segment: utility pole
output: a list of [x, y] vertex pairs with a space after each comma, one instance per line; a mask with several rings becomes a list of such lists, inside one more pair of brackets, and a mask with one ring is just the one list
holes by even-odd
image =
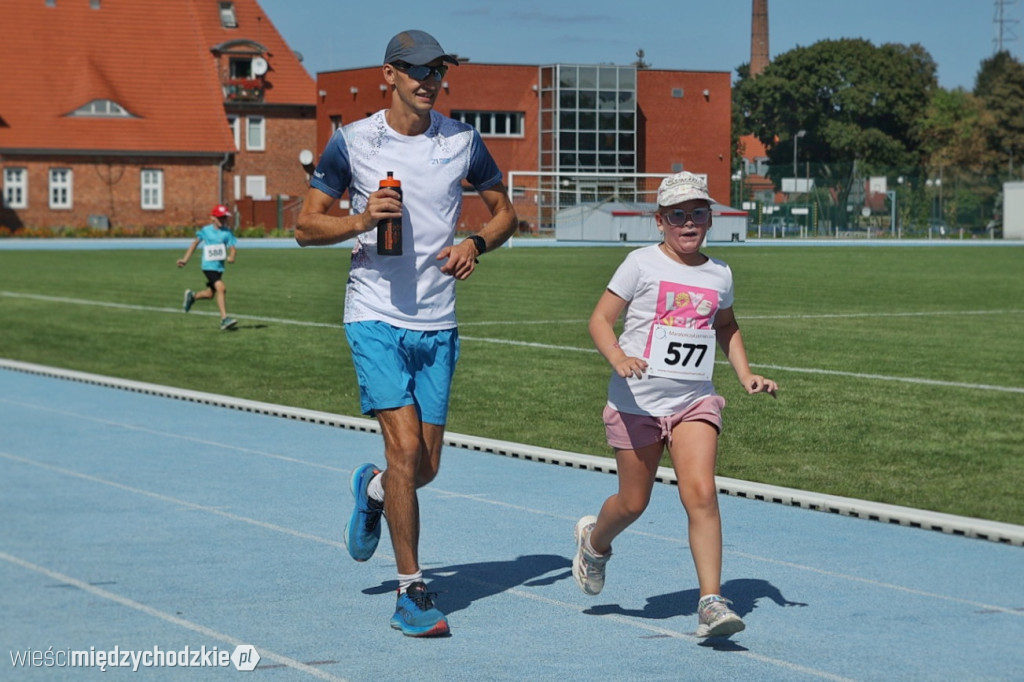
[[993, 21], [995, 25], [995, 35], [993, 39], [993, 54], [1008, 50], [1006, 43], [1016, 41], [1017, 38], [1014, 27], [1019, 23], [1019, 20], [1008, 15], [1008, 9], [1017, 5], [1020, 0], [995, 0], [995, 15]]
[[798, 169], [797, 158], [798, 140], [806, 135], [806, 130], [800, 129], [794, 136], [793, 142], [794, 142], [793, 170], [794, 186], [794, 190], [798, 193]]

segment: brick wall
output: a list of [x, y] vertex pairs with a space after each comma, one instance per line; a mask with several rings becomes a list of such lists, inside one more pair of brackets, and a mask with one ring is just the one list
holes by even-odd
[[[219, 160], [208, 158], [175, 159], [163, 157], [29, 157], [23, 158], [7, 155], [0, 162], [0, 166], [26, 168], [28, 177], [28, 208], [15, 211], [4, 209], [0, 216], [0, 225], [13, 229], [20, 227], [86, 227], [90, 216], [107, 216], [112, 227], [154, 227], [201, 224], [209, 215], [210, 209], [219, 201], [218, 184]], [[164, 210], [142, 210], [141, 205], [141, 170], [145, 169], [162, 169], [164, 173]], [[54, 168], [69, 168], [72, 172], [72, 208], [51, 210], [49, 206], [49, 171]]]
[[[289, 110], [261, 113], [266, 119], [266, 151], [246, 151], [244, 126], [241, 133], [241, 150], [231, 157], [223, 172], [223, 194], [218, 184], [223, 157], [130, 157], [28, 156], [6, 155], [0, 161], [0, 167], [26, 168], [28, 176], [28, 209], [0, 209], [0, 225], [13, 230], [22, 227], [57, 228], [87, 227], [90, 216], [107, 216], [111, 227], [149, 228], [204, 224], [212, 207], [222, 201], [230, 205], [235, 204], [235, 177], [240, 178], [239, 186], [244, 196], [246, 175], [265, 176], [267, 194], [273, 197], [284, 194], [291, 199], [304, 197], [309, 180], [297, 158], [302, 149], [315, 150], [316, 124], [312, 109], [298, 112]], [[73, 173], [71, 209], [49, 209], [49, 171], [54, 168], [69, 168]], [[141, 173], [142, 169], [162, 169], [164, 177], [164, 208], [160, 210], [141, 209]]]
[[730, 165], [731, 91], [730, 74], [723, 72], [699, 72], [640, 70], [638, 74], [637, 92], [641, 137], [638, 141], [643, 167], [637, 170], [652, 173], [672, 173], [674, 164], [681, 164], [683, 170], [707, 174], [711, 195], [724, 203], [729, 202], [731, 169]]
[[[728, 203], [730, 188], [731, 81], [729, 72], [706, 72], [638, 70], [637, 77], [638, 133], [638, 172], [670, 174], [677, 163], [685, 170], [707, 174], [712, 195]], [[466, 63], [450, 68], [445, 78], [449, 85], [441, 91], [434, 107], [447, 116], [452, 110], [524, 112], [524, 136], [516, 138], [485, 136], [484, 141], [507, 178], [509, 171], [536, 171], [539, 167], [539, 99], [535, 90], [540, 69], [533, 65], [480, 64]], [[314, 156], [317, 160], [333, 132], [332, 121], [349, 124], [390, 105], [390, 90], [380, 88], [384, 82], [380, 66], [318, 73], [317, 123]], [[467, 194], [458, 226], [459, 231], [477, 231], [490, 216], [480, 198]]]
[[308, 177], [297, 159], [301, 150], [306, 149], [315, 153], [316, 147], [316, 119], [312, 108], [299, 111], [275, 111], [261, 110], [256, 113], [265, 118], [265, 151], [251, 151], [246, 149], [245, 128], [245, 114], [235, 112], [241, 120], [240, 147], [226, 173], [224, 198], [232, 202], [236, 199], [234, 178], [238, 177], [241, 196], [245, 196], [245, 177], [250, 176], [262, 176], [266, 178], [266, 190], [268, 196], [286, 195], [290, 197], [304, 196], [308, 186]]
[[[538, 162], [538, 117], [539, 107], [537, 94], [532, 88], [537, 82], [538, 70], [537, 66], [477, 64], [466, 63], [450, 68], [445, 80], [450, 86], [440, 91], [434, 108], [439, 112], [448, 116], [453, 109], [476, 111], [524, 111], [524, 136], [517, 138], [487, 137], [485, 141], [501, 170], [536, 170]], [[318, 99], [315, 159], [319, 158], [333, 131], [331, 122], [333, 116], [346, 125], [390, 106], [390, 91], [380, 89], [384, 82], [380, 66], [360, 69], [319, 73], [318, 90], [323, 93]]]

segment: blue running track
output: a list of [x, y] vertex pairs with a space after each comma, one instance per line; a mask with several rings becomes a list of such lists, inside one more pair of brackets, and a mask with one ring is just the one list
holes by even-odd
[[[695, 639], [697, 593], [683, 513], [674, 487], [659, 484], [647, 514], [618, 540], [602, 595], [583, 596], [571, 578], [572, 530], [577, 517], [594, 512], [616, 485], [611, 474], [448, 445], [439, 477], [420, 494], [424, 525], [420, 556], [438, 607], [449, 615], [452, 636], [429, 640], [409, 639], [388, 627], [395, 603], [395, 565], [386, 536], [373, 559], [360, 565], [348, 558], [341, 535], [352, 504], [347, 482], [353, 468], [366, 461], [382, 462], [381, 443], [370, 421], [350, 419], [340, 426], [329, 416], [138, 384], [120, 384], [82, 374], [63, 379], [41, 368], [0, 366], [0, 525], [0, 679], [236, 679], [236, 667], [170, 668], [167, 652], [184, 652], [197, 665], [222, 655], [261, 657], [251, 680], [410, 680], [1024, 680], [1024, 547], [726, 495], [721, 500], [725, 532], [724, 590], [748, 628], [729, 640]], [[72, 652], [115, 651], [161, 653], [164, 667], [70, 667]]]

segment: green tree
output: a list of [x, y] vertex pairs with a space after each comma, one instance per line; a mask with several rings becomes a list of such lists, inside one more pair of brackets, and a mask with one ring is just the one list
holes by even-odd
[[874, 167], [909, 167], [920, 163], [918, 119], [937, 88], [936, 64], [922, 45], [886, 44], [878, 47], [863, 39], [823, 40], [808, 47], [798, 47], [775, 58], [759, 76], [742, 75], [734, 88], [734, 102], [742, 118], [744, 130], [757, 136], [768, 150], [772, 179], [791, 176], [795, 135], [800, 129], [807, 132], [799, 143], [800, 158], [820, 164], [820, 179], [831, 185], [834, 202], [833, 220], [840, 226], [847, 224], [846, 203], [855, 178]]
[[976, 78], [974, 92], [992, 116], [992, 124], [989, 130], [989, 146], [995, 157], [994, 164], [988, 169], [994, 174], [1000, 174], [1004, 168], [1008, 175], [1020, 179], [1019, 169], [1024, 161], [1024, 65], [1007, 52], [1002, 51], [983, 61]]
[[962, 89], [947, 90], [939, 88], [934, 93], [929, 105], [923, 113], [918, 123], [921, 154], [927, 177], [940, 180], [945, 188], [946, 201], [942, 205], [942, 218], [955, 228], [965, 224], [981, 227], [991, 215], [999, 188], [989, 180], [990, 171], [998, 164], [999, 156], [992, 150], [990, 142], [995, 128], [995, 117], [981, 99]]

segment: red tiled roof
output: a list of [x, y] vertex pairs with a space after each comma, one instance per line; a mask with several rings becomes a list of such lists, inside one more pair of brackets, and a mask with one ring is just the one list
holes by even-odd
[[267, 16], [256, 0], [234, 0], [238, 29], [222, 28], [217, 0], [190, 0], [197, 8], [197, 24], [205, 37], [205, 48], [209, 56], [209, 48], [234, 40], [249, 40], [265, 47], [268, 51], [263, 55], [269, 64], [269, 69], [264, 79], [265, 85], [263, 104], [300, 104], [316, 107], [316, 84]]
[[[44, 0], [3, 0], [0, 18], [0, 152], [26, 151], [215, 154], [234, 151], [234, 142], [226, 120], [220, 80], [211, 47], [232, 39], [249, 39], [266, 46], [272, 69], [267, 78], [275, 86], [267, 89], [265, 101], [275, 103], [315, 104], [315, 85], [254, 0], [235, 0], [238, 29], [221, 28], [218, 0], [100, 0], [98, 10], [87, 0], [59, 0], [50, 8]], [[96, 99], [110, 99], [125, 108], [134, 118], [73, 117], [68, 114]]]
[[755, 135], [744, 135], [739, 137], [739, 145], [741, 149], [743, 158], [753, 161], [758, 158], [765, 158], [768, 156], [767, 151], [763, 143]]

